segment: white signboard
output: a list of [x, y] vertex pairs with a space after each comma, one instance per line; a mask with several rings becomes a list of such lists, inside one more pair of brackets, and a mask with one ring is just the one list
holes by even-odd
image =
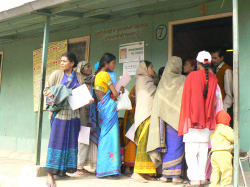
[[140, 42], [129, 43], [120, 45], [119, 56], [119, 63], [137, 62], [144, 60], [144, 41], [140, 41]]
[[130, 74], [128, 75], [135, 75], [136, 73], [137, 68], [139, 65], [139, 61], [135, 62], [131, 62], [123, 63], [123, 72], [127, 72], [126, 71]]

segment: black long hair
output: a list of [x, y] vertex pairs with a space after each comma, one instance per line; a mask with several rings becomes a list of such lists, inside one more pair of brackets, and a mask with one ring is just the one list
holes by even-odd
[[[206, 99], [207, 97], [208, 89], [209, 83], [208, 85], [209, 77], [209, 70], [210, 64], [208, 63], [202, 63], [198, 62], [205, 68], [206, 77], [205, 75], [206, 78], [205, 89], [203, 93], [204, 98]], [[208, 61], [206, 58], [205, 61]]]
[[63, 56], [67, 57], [70, 62], [74, 62], [74, 64], [73, 68], [76, 67], [77, 67], [78, 61], [75, 54], [71, 52], [67, 52], [62, 55]]
[[152, 63], [152, 62], [145, 60], [144, 61], [147, 68], [148, 70], [148, 68]]
[[116, 58], [113, 54], [109, 53], [105, 53], [101, 58], [99, 62], [99, 64], [98, 68], [95, 73], [94, 75], [96, 75], [105, 65], [105, 63], [109, 63], [108, 64], [112, 61], [116, 59]]

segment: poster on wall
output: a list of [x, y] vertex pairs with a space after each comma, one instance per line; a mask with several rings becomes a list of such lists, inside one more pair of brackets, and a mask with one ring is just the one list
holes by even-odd
[[120, 45], [119, 52], [119, 63], [123, 63], [123, 72], [128, 71], [130, 75], [135, 75], [135, 73], [140, 61], [144, 60], [144, 41], [142, 41], [138, 42], [128, 43]]
[[[66, 52], [67, 52], [67, 40], [65, 40], [61, 41], [53, 42], [49, 43], [48, 48], [47, 66], [46, 73], [46, 83], [49, 77], [52, 72], [58, 69], [61, 69], [61, 62], [60, 64], [61, 59], [61, 55]], [[38, 49], [33, 51], [33, 79], [34, 99], [34, 110], [35, 112], [38, 111], [39, 104], [39, 100], [41, 81], [41, 68], [42, 52], [42, 48]], [[46, 107], [46, 105], [45, 100], [44, 102], [44, 111]]]
[[136, 74], [136, 70], [139, 65], [139, 61], [135, 61], [137, 62], [131, 62], [123, 63], [123, 72], [127, 72], [126, 71], [130, 74], [128, 75], [135, 75]]

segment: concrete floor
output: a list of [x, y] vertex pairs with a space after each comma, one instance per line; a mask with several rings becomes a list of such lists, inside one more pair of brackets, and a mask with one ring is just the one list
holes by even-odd
[[[36, 177], [35, 174], [36, 167], [34, 163], [34, 154], [2, 150], [0, 150], [0, 187], [45, 187], [46, 181], [46, 177]], [[157, 181], [151, 181], [148, 183], [140, 183], [131, 181], [129, 177], [123, 176], [119, 178], [115, 179], [101, 179], [97, 178], [94, 174], [88, 174], [84, 176], [77, 176], [73, 175], [69, 178], [65, 179], [56, 179], [57, 187], [81, 187], [85, 186], [90, 187], [125, 187], [129, 186], [134, 187], [139, 187], [141, 186], [146, 187], [153, 186], [157, 187], [176, 186], [183, 186], [181, 185], [174, 185], [170, 183], [164, 183]], [[245, 172], [247, 180], [247, 185], [248, 183], [250, 187], [250, 172]], [[242, 177], [240, 175], [240, 186], [244, 186], [243, 185]], [[44, 164], [45, 156], [46, 155], [42, 155], [42, 164]]]

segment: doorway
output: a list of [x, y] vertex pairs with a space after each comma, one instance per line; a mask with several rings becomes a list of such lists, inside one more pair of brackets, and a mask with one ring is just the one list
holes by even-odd
[[[192, 58], [196, 58], [198, 52], [202, 50], [206, 50], [210, 51], [216, 48], [220, 48], [224, 50], [229, 50], [233, 48], [232, 31], [232, 14], [227, 12], [226, 14], [222, 14], [197, 18], [194, 18], [186, 20], [182, 20], [169, 23], [169, 56], [178, 56], [183, 59]], [[233, 55], [232, 51], [227, 51], [225, 54], [225, 62], [231, 66], [233, 65]]]

